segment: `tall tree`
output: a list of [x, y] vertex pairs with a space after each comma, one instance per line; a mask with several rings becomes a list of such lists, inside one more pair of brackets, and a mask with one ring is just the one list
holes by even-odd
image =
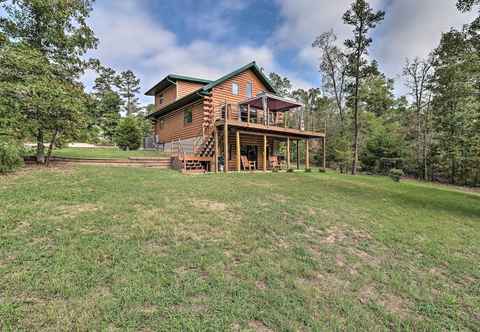
[[345, 125], [345, 91], [347, 80], [347, 56], [336, 44], [337, 38], [333, 31], [330, 31], [322, 34], [316, 38], [312, 45], [312, 47], [320, 49], [321, 52], [319, 69], [322, 76], [322, 79], [324, 90], [332, 96], [335, 100], [340, 120], [343, 128]]
[[287, 77], [283, 77], [273, 72], [268, 75], [270, 76], [269, 77], [270, 81], [277, 92], [278, 95], [283, 97], [287, 97], [291, 95], [292, 87], [292, 85], [290, 81]]
[[117, 84], [120, 94], [125, 100], [125, 109], [127, 116], [136, 113], [139, 109], [139, 101], [138, 97], [136, 97], [140, 90], [140, 81], [130, 69], [126, 71], [121, 73], [117, 80]]
[[113, 92], [117, 84], [117, 78], [115, 70], [111, 68], [104, 67], [100, 67], [98, 71], [100, 73], [95, 80], [93, 88], [96, 94], [102, 94], [106, 92]]
[[422, 176], [425, 181], [428, 177], [428, 167], [427, 163], [429, 120], [429, 110], [431, 94], [429, 90], [433, 73], [431, 59], [424, 60], [417, 58], [411, 60], [407, 60], [403, 72], [406, 84], [410, 95], [413, 99], [413, 106], [415, 110], [415, 141], [416, 166], [417, 170], [423, 169]]
[[480, 102], [479, 98], [480, 76], [480, 51], [468, 29], [461, 31], [452, 30], [450, 32], [443, 34], [440, 46], [434, 51], [433, 103], [434, 108], [433, 121], [435, 132], [435, 138], [442, 149], [440, 159], [447, 161], [443, 167], [447, 170], [450, 183], [465, 183], [472, 177], [468, 174], [477, 173], [475, 182], [478, 182], [478, 175], [480, 167], [480, 135], [478, 131], [478, 123], [480, 119]]
[[[71, 82], [79, 76], [89, 63], [83, 57], [86, 51], [97, 46], [97, 41], [93, 32], [87, 24], [86, 20], [92, 9], [92, 0], [17, 0], [16, 1], [0, 2], [0, 6], [5, 12], [5, 16], [0, 18], [0, 32], [6, 40], [14, 44], [27, 46], [20, 51], [35, 53], [35, 58], [44, 57], [48, 65], [55, 64], [56, 77], [62, 80]], [[44, 163], [44, 151], [45, 127], [39, 123], [39, 119], [45, 114], [35, 103], [20, 111], [27, 113], [38, 114], [29, 118], [33, 123], [31, 127], [36, 129], [35, 137], [37, 142], [37, 162]]]
[[352, 173], [354, 176], [357, 172], [358, 160], [359, 124], [359, 92], [360, 92], [362, 68], [366, 63], [364, 56], [368, 54], [368, 48], [372, 42], [372, 38], [369, 37], [369, 32], [377, 26], [384, 18], [386, 12], [380, 11], [374, 12], [366, 0], [355, 0], [348, 11], [342, 16], [345, 24], [353, 26], [353, 38], [345, 40], [345, 45], [350, 52], [349, 56], [350, 74], [354, 79], [352, 96], [353, 100], [353, 148]]

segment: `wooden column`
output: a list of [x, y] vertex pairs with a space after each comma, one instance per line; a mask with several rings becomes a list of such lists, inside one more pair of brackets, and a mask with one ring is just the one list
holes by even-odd
[[266, 172], [267, 170], [267, 137], [266, 135], [262, 136], [264, 137], [263, 156], [263, 171]]
[[247, 123], [250, 123], [250, 117], [251, 107], [248, 103], [247, 108]]
[[326, 170], [326, 137], [324, 137], [322, 138], [323, 146], [323, 169]]
[[238, 172], [242, 171], [241, 170], [241, 152], [240, 137], [240, 133], [237, 129], [236, 134], [236, 167]]
[[217, 174], [219, 170], [218, 159], [219, 155], [218, 154], [219, 148], [218, 135], [218, 131], [215, 125], [214, 134], [214, 142], [215, 146], [214, 149], [215, 149], [214, 153], [215, 171]]
[[310, 163], [309, 146], [309, 141], [307, 138], [305, 141], [305, 169], [309, 169], [310, 167]]
[[228, 173], [228, 161], [229, 157], [228, 152], [229, 148], [228, 137], [228, 111], [227, 107], [225, 107], [225, 111], [224, 130], [224, 172], [227, 173]]
[[296, 149], [297, 147], [297, 169], [300, 169], [300, 148], [299, 144], [300, 140], [297, 140]]
[[286, 150], [287, 154], [287, 169], [290, 169], [290, 162], [291, 158], [290, 151], [290, 139], [291, 138], [287, 137], [287, 152]]

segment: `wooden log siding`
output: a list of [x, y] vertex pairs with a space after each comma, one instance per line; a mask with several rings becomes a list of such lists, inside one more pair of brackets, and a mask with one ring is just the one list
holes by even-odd
[[[162, 119], [164, 122], [164, 126], [161, 130], [159, 125], [156, 126], [157, 130], [156, 134], [159, 136], [160, 142], [170, 142], [174, 140], [180, 139], [182, 140], [197, 137], [202, 135], [202, 129], [204, 116], [203, 100], [187, 106], [159, 118], [157, 121], [158, 125]], [[192, 123], [184, 125], [184, 110], [188, 109], [192, 108]]]
[[[240, 140], [241, 146], [250, 145], [257, 146], [258, 153], [257, 156], [257, 170], [263, 170], [263, 150], [264, 140], [263, 135], [249, 135], [244, 133], [240, 133]], [[237, 151], [236, 148], [236, 133], [230, 131], [228, 140], [229, 142], [230, 156], [231, 160], [228, 161], [229, 171], [236, 170], [237, 163], [236, 158]], [[273, 148], [273, 138], [267, 136], [267, 146], [271, 152]], [[267, 160], [267, 169], [271, 168], [268, 164], [268, 157]]]
[[214, 126], [214, 111], [213, 100], [211, 96], [205, 96], [203, 100], [203, 119], [204, 135], [206, 136], [210, 135], [213, 130]]
[[[253, 83], [253, 97], [260, 93], [267, 90], [263, 83], [258, 78], [252, 70], [247, 70], [224, 82], [216, 87], [213, 88], [212, 95], [213, 103], [216, 108], [221, 106], [225, 104], [225, 101], [230, 104], [237, 104], [249, 98], [246, 93], [247, 93], [247, 83]], [[238, 83], [238, 95], [232, 95], [232, 83]], [[238, 108], [234, 107], [231, 119], [238, 120]]]
[[[175, 85], [173, 85], [163, 90], [155, 95], [155, 105], [157, 110], [163, 108], [168, 105], [177, 100], [177, 90]], [[160, 95], [162, 95], [163, 93], [163, 101], [161, 105], [160, 103]]]
[[198, 90], [205, 85], [202, 84], [184, 81], [179, 81], [181, 80], [177, 81], [177, 99], [179, 99], [193, 92]]

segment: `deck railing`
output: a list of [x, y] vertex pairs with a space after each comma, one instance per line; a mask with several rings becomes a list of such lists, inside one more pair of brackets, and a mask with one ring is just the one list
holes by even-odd
[[242, 107], [237, 104], [227, 104], [229, 103], [215, 107], [215, 119], [220, 120], [225, 120], [225, 115], [226, 113], [229, 121], [236, 121], [264, 125], [268, 127], [275, 127], [295, 129], [303, 131], [324, 132], [325, 130], [325, 123], [321, 116], [313, 112], [309, 112], [301, 108], [294, 109], [282, 112], [275, 112], [269, 111], [265, 112], [261, 109]]

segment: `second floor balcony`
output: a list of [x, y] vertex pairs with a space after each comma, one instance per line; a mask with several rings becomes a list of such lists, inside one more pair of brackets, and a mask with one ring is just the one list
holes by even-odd
[[325, 134], [325, 124], [318, 114], [313, 113], [306, 110], [303, 104], [289, 98], [283, 98], [272, 94], [262, 93], [262, 94], [239, 103], [226, 103], [220, 106], [215, 109], [215, 116], [216, 120], [233, 125], [247, 127], [255, 129], [270, 129], [274, 131], [304, 134], [311, 133], [316, 133], [322, 136]]

